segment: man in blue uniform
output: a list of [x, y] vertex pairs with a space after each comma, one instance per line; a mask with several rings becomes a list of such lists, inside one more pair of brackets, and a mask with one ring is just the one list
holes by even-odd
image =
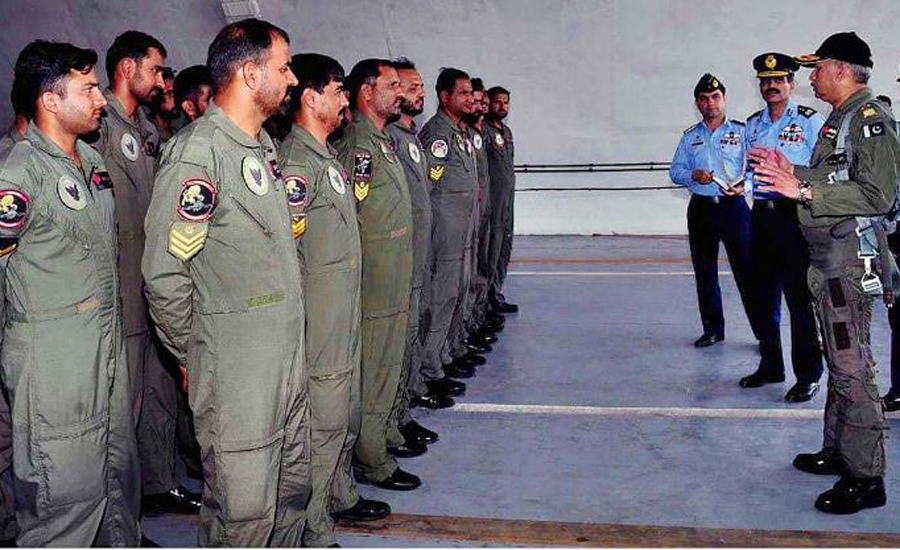
[[[808, 402], [818, 391], [823, 367], [810, 295], [806, 281], [809, 259], [808, 246], [800, 230], [795, 202], [775, 192], [760, 190], [760, 185], [749, 171], [754, 201], [751, 217], [751, 246], [755, 297], [754, 306], [758, 318], [761, 358], [757, 371], [739, 380], [741, 387], [752, 388], [785, 381], [785, 370], [780, 335], [781, 295], [783, 291], [790, 313], [792, 352], [792, 361], [797, 383], [784, 395], [787, 402]], [[745, 147], [764, 147], [778, 149], [795, 165], [808, 165], [819, 133], [824, 123], [824, 117], [811, 108], [796, 103], [791, 97], [795, 85], [793, 76], [799, 65], [792, 57], [779, 53], [772, 52], [759, 55], [752, 61], [759, 83], [759, 90], [767, 106], [747, 119]]]
[[725, 118], [725, 87], [718, 78], [706, 73], [696, 85], [694, 91], [695, 103], [704, 119], [685, 131], [671, 164], [670, 177], [675, 184], [687, 187], [692, 194], [687, 214], [690, 246], [695, 276], [703, 333], [693, 344], [697, 347], [707, 347], [724, 340], [724, 319], [718, 276], [718, 260], [719, 242], [724, 243], [741, 298], [751, 326], [755, 326], [751, 308], [749, 288], [750, 250], [750, 220], [749, 209], [743, 195], [745, 125], [741, 122]]

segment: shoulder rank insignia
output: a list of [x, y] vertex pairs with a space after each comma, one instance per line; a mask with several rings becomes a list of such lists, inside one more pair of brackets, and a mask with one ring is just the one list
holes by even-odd
[[749, 116], [747, 119], [749, 121], [761, 115], [764, 111], [763, 109], [760, 109]]
[[305, 206], [307, 195], [308, 181], [306, 177], [299, 175], [289, 175], [283, 178], [289, 206], [294, 207], [301, 207]]
[[190, 222], [195, 222], [206, 221], [212, 216], [216, 203], [217, 190], [212, 183], [202, 179], [189, 179], [182, 182], [182, 188], [176, 208], [177, 214], [183, 219]]
[[813, 108], [802, 105], [799, 105], [797, 109], [800, 114], [807, 118], [811, 118], [817, 111]]
[[683, 134], [686, 134], [696, 128], [700, 123], [698, 123], [686, 128], [683, 132]]
[[740, 126], [744, 126], [746, 125], [745, 122], [734, 119], [731, 119], [731, 122], [735, 124]]
[[168, 251], [177, 258], [183, 261], [188, 261], [198, 253], [204, 246], [208, 233], [208, 223], [191, 223], [179, 221], [174, 221], [170, 229]]
[[113, 183], [108, 171], [106, 170], [96, 170], [92, 172], [90, 180], [97, 190], [113, 189]]
[[438, 182], [445, 173], [446, 167], [442, 165], [432, 166], [430, 169], [430, 177], [434, 182]]
[[861, 111], [862, 115], [866, 118], [877, 116], [879, 113], [878, 109], [868, 104], [863, 107]]
[[25, 223], [27, 218], [29, 199], [27, 195], [19, 191], [11, 189], [0, 190], [0, 228], [7, 229], [20, 229]]

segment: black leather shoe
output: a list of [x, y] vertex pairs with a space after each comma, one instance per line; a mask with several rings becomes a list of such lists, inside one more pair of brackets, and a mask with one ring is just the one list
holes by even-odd
[[784, 374], [769, 373], [761, 370], [758, 370], [752, 374], [742, 378], [739, 382], [739, 386], [743, 388], [757, 388], [768, 384], [784, 382], [785, 378]]
[[503, 316], [491, 314], [486, 316], [485, 320], [482, 325], [482, 330], [489, 333], [494, 334], [498, 333], [505, 328], [505, 324], [503, 321]]
[[466, 343], [465, 346], [466, 349], [469, 354], [481, 354], [488, 353], [493, 350], [491, 344], [477, 345]]
[[407, 491], [417, 489], [421, 484], [421, 479], [416, 475], [406, 472], [398, 467], [391, 476], [379, 482], [372, 483], [372, 485], [388, 490]]
[[805, 453], [798, 454], [793, 461], [794, 467], [805, 472], [818, 475], [843, 475], [844, 471], [844, 465], [842, 460], [836, 449], [830, 448], [824, 448], [818, 452], [813, 454]]
[[142, 534], [140, 543], [140, 547], [160, 547], [162, 546], [158, 544], [144, 535]]
[[889, 391], [883, 398], [883, 408], [885, 412], [892, 412], [900, 410], [900, 396], [892, 391]]
[[518, 305], [507, 302], [499, 303], [494, 305], [494, 311], [504, 314], [518, 313], [519, 309]]
[[705, 333], [699, 338], [695, 341], [693, 345], [698, 348], [708, 347], [720, 342], [724, 341], [724, 335], [707, 334]]
[[388, 447], [386, 451], [396, 457], [401, 458], [408, 458], [420, 456], [427, 452], [427, 447], [424, 443], [414, 440], [406, 439], [404, 443], [396, 447]]
[[481, 347], [489, 346], [497, 341], [497, 337], [487, 333], [481, 330], [472, 333], [467, 339], [465, 343]]
[[461, 360], [467, 364], [475, 367], [480, 366], [486, 364], [487, 360], [482, 356], [474, 353], [470, 353], [462, 357]]
[[398, 428], [406, 441], [416, 441], [426, 445], [432, 444], [439, 440], [439, 435], [435, 432], [428, 429], [422, 426], [414, 420]]
[[458, 360], [454, 360], [452, 363], [443, 367], [446, 376], [454, 378], [472, 378], [475, 374], [475, 367], [469, 364], [467, 364]]
[[455, 405], [455, 401], [449, 396], [442, 394], [429, 393], [420, 397], [413, 397], [410, 401], [410, 407], [415, 408], [421, 407], [435, 410], [453, 407]]
[[334, 520], [340, 522], [358, 522], [375, 521], [384, 518], [391, 514], [391, 509], [388, 503], [380, 501], [367, 499], [360, 497], [357, 502], [353, 507], [337, 512], [330, 514]]
[[853, 514], [867, 508], [883, 507], [886, 503], [886, 495], [882, 477], [858, 478], [843, 476], [831, 489], [819, 495], [814, 505], [820, 511], [833, 514]]
[[435, 380], [429, 380], [425, 382], [429, 395], [456, 397], [465, 395], [466, 389], [466, 385], [462, 382], [457, 381], [445, 376], [445, 377]]
[[147, 495], [142, 498], [142, 507], [143, 515], [149, 517], [154, 517], [166, 514], [198, 514], [201, 506], [201, 497], [198, 493], [190, 492], [184, 486], [180, 486], [165, 493], [151, 495]]
[[819, 392], [819, 384], [814, 382], [812, 383], [807, 383], [797, 382], [786, 394], [784, 398], [785, 401], [795, 403], [802, 402], [806, 402], [812, 399]]

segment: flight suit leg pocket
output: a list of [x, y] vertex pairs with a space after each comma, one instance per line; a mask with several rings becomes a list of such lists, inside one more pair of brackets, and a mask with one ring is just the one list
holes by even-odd
[[81, 423], [59, 428], [37, 428], [33, 440], [34, 454], [37, 458], [41, 481], [39, 503], [48, 510], [76, 503], [100, 500], [105, 493], [108, 465], [106, 459], [106, 444], [109, 428], [105, 413]]
[[219, 445], [220, 452], [217, 461], [217, 472], [224, 494], [226, 518], [232, 522], [241, 522], [274, 517], [276, 503], [283, 436], [283, 429], [265, 439], [249, 442], [224, 442]]

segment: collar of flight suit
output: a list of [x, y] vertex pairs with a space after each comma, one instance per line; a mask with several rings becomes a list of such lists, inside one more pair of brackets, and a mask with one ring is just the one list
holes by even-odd
[[305, 145], [320, 157], [327, 160], [334, 160], [336, 157], [330, 145], [324, 146], [316, 140], [316, 138], [304, 127], [294, 122], [291, 129], [290, 135]]
[[[50, 139], [39, 129], [33, 120], [29, 125], [24, 137], [27, 140], [36, 148], [51, 156], [68, 160], [71, 160], [69, 156], [54, 142]], [[81, 157], [81, 139], [76, 139], [76, 149]]]
[[362, 126], [366, 134], [374, 136], [386, 142], [391, 141], [385, 130], [386, 126], [380, 130], [376, 126], [372, 120], [366, 115], [358, 110], [354, 110], [353, 117], [354, 122]]
[[[233, 121], [213, 100], [209, 102], [209, 107], [203, 116], [208, 118], [219, 128], [234, 141], [247, 148], [258, 149], [264, 145], [260, 140], [255, 139], [248, 135], [240, 128]], [[260, 128], [260, 137], [262, 137], [264, 130]]]
[[114, 116], [137, 131], [138, 135], [142, 135], [140, 126], [137, 119], [141, 116], [141, 110], [139, 106], [135, 108], [135, 118], [133, 119], [126, 114], [123, 107], [113, 92], [111, 88], [108, 87], [102, 92], [107, 101], [107, 116]]
[[444, 121], [444, 123], [450, 127], [454, 131], [462, 133], [465, 133], [462, 127], [458, 124], [453, 122], [453, 121], [443, 108], [439, 108], [437, 112], [437, 116]]
[[873, 99], [873, 95], [872, 90], [868, 87], [864, 87], [853, 94], [839, 107], [835, 109], [829, 117], [831, 118], [837, 115], [842, 116], [847, 113], [858, 107], [864, 103]]
[[410, 135], [417, 136], [418, 132], [418, 128], [416, 123], [413, 118], [409, 127], [407, 127], [403, 124], [399, 120], [391, 124], [395, 127]]

